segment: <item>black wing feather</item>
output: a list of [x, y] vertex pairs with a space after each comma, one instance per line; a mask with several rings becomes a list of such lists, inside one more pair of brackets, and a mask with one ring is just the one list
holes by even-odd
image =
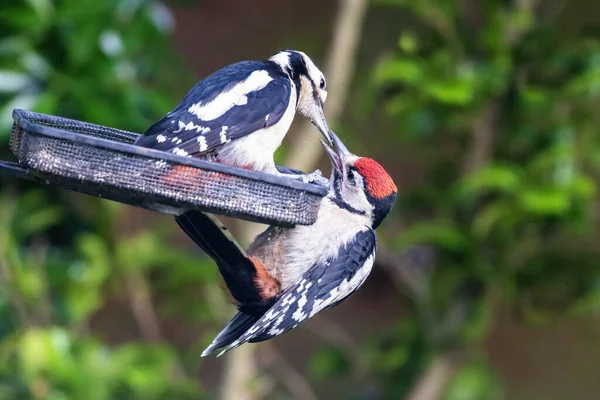
[[217, 336], [209, 346], [203, 351], [202, 355], [203, 357], [210, 354], [215, 350], [227, 346], [236, 340], [257, 322], [260, 317], [253, 316], [240, 312], [238, 312], [227, 325]]
[[[181, 154], [197, 155], [212, 151], [223, 145], [223, 132], [227, 141], [241, 138], [260, 129], [274, 125], [281, 119], [288, 107], [292, 88], [289, 80], [281, 71], [269, 64], [255, 63], [239, 63], [225, 68], [208, 77], [193, 88], [176, 107], [162, 119], [154, 124], [141, 136], [136, 141], [137, 145]], [[251, 73], [260, 69], [266, 70], [272, 79], [264, 88], [247, 94], [247, 102], [233, 107], [218, 118], [208, 121], [202, 120], [188, 110], [192, 105], [199, 103], [206, 104], [231, 87], [247, 78]]]
[[[279, 296], [277, 302], [249, 329], [238, 339], [234, 341], [223, 350], [220, 355], [246, 342], [258, 342], [267, 340], [294, 328], [303, 321], [324, 309], [333, 307], [346, 299], [356, 291], [364, 282], [373, 264], [377, 243], [377, 238], [374, 230], [368, 228], [358, 233], [339, 253], [337, 257], [325, 264], [314, 265], [303, 274], [301, 281], [289, 288]], [[350, 282], [354, 277], [358, 278], [354, 285], [340, 286], [345, 282]]]

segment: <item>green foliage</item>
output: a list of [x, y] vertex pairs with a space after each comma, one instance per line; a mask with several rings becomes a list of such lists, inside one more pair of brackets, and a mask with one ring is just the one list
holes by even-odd
[[[499, 304], [512, 304], [526, 322], [540, 324], [567, 314], [597, 312], [599, 271], [596, 245], [598, 238], [594, 228], [592, 211], [597, 202], [598, 155], [600, 148], [597, 132], [599, 115], [600, 39], [580, 32], [567, 38], [559, 34], [555, 21], [542, 12], [553, 1], [545, 0], [532, 10], [525, 2], [478, 1], [452, 2], [440, 0], [381, 0], [375, 3], [400, 7], [417, 19], [412, 25], [400, 29], [397, 48], [373, 69], [372, 84], [380, 93], [378, 101], [400, 128], [392, 134], [404, 138], [405, 153], [425, 154], [420, 161], [427, 171], [420, 185], [402, 189], [398, 212], [410, 218], [410, 224], [391, 242], [398, 251], [409, 251], [416, 246], [428, 245], [436, 249], [435, 274], [423, 274], [418, 282], [405, 278], [414, 312], [404, 319], [418, 322], [419, 334], [426, 339], [426, 351], [414, 357], [417, 365], [425, 365], [430, 354], [458, 348], [477, 348], [487, 334]], [[467, 364], [447, 389], [445, 399], [498, 399], [498, 384], [484, 363]], [[384, 376], [406, 377], [407, 345], [400, 341], [386, 351], [393, 361], [379, 360], [377, 366], [388, 366]]]
[[[159, 319], [170, 301], [191, 302], [190, 296], [203, 296], [202, 291], [189, 289], [214, 282], [214, 268], [202, 268], [196, 257], [168, 246], [167, 236], [175, 226], [125, 234], [123, 227], [131, 210], [118, 204], [7, 179], [1, 181], [0, 240], [0, 399], [198, 399], [204, 393], [193, 376], [199, 362], [183, 363], [176, 347], [152, 343], [151, 337], [124, 345], [118, 324], [107, 324], [101, 332], [90, 328], [93, 319], [115, 295], [135, 303], [159, 291], [167, 300], [154, 306]], [[158, 1], [142, 0], [77, 1], [20, 0], [0, 8], [0, 121], [3, 158], [8, 158], [7, 141], [13, 108], [24, 108], [141, 132], [176, 100], [167, 93], [173, 85], [189, 86], [191, 78], [171, 52], [169, 42], [172, 18], [165, 6]], [[121, 313], [122, 321], [138, 321], [142, 317], [133, 305], [127, 313]], [[190, 322], [197, 321], [203, 307], [195, 310], [180, 310]], [[204, 308], [204, 320], [213, 318]], [[106, 336], [119, 339], [101, 340]]]
[[344, 375], [348, 373], [350, 369], [350, 361], [349, 361], [346, 353], [341, 348], [329, 347], [322, 348], [313, 355], [308, 366], [309, 373], [316, 379], [324, 380], [333, 378], [337, 376]]
[[452, 380], [442, 400], [491, 400], [503, 398], [499, 383], [495, 378], [492, 372], [488, 366], [480, 362], [473, 362], [460, 370]]
[[424, 369], [428, 360], [429, 351], [423, 338], [420, 334], [418, 325], [415, 320], [407, 319], [398, 324], [394, 324], [389, 330], [375, 337], [367, 348], [366, 357], [370, 369], [382, 385], [386, 398], [405, 397], [420, 374]]
[[[165, 59], [178, 58], [169, 51], [167, 34], [172, 27], [172, 18], [165, 6], [156, 1], [113, 0], [97, 2], [39, 0], [31, 1], [20, 0], [0, 10], [0, 123], [4, 126], [9, 125], [12, 108], [34, 109], [51, 114], [60, 115], [126, 129], [144, 129], [150, 118], [156, 118], [162, 110], [169, 107], [171, 100], [157, 89], [167, 87], [179, 72], [173, 63], [164, 63]], [[157, 67], [164, 68], [170, 64], [171, 71], [156, 74]], [[4, 129], [2, 135], [7, 135], [8, 131]]]
[[[459, 353], [463, 359], [442, 398], [449, 400], [497, 399], [503, 395], [502, 384], [481, 351], [500, 307], [511, 306], [523, 322], [543, 326], [562, 316], [596, 314], [600, 306], [600, 264], [594, 220], [600, 164], [600, 112], [600, 38], [578, 31], [565, 36], [547, 11], [552, 0], [541, 0], [535, 10], [517, 1], [377, 0], [372, 6], [403, 11], [411, 22], [398, 25], [397, 39], [360, 88], [357, 104], [349, 104], [352, 114], [339, 130], [357, 145], [367, 126], [381, 135], [371, 143], [392, 155], [412, 155], [418, 183], [402, 187], [396, 210], [381, 228], [381, 249], [411, 255], [400, 267], [401, 292], [411, 306], [406, 316], [349, 353], [341, 342], [321, 349], [311, 356], [305, 370], [310, 383], [366, 377], [384, 399], [406, 396], [423, 373], [450, 354]], [[139, 310], [141, 301], [160, 321], [175, 317], [180, 324], [210, 323], [221, 316], [215, 266], [167, 244], [175, 227], [172, 223], [128, 233], [131, 209], [112, 203], [7, 179], [0, 181], [0, 399], [200, 399], [205, 392], [194, 377], [200, 364], [196, 347], [207, 343], [213, 329], [185, 349], [157, 343]], [[25, 108], [140, 132], [164, 113], [193, 82], [169, 47], [172, 18], [162, 3], [152, 0], [16, 0], [0, 7], [0, 140], [7, 143], [12, 108]], [[114, 320], [103, 324], [94, 323], [107, 311]], [[7, 146], [0, 147], [3, 159], [9, 157]], [[119, 327], [129, 325], [128, 336]]]

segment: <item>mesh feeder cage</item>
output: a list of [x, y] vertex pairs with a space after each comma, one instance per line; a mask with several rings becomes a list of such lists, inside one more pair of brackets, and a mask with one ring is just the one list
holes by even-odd
[[327, 194], [327, 188], [316, 184], [309, 184], [269, 174], [253, 171], [132, 145], [139, 135], [134, 133], [74, 120], [22, 110], [14, 110], [10, 145], [11, 151], [18, 157], [18, 163], [0, 162], [0, 169], [4, 172], [23, 178], [156, 211], [176, 215], [190, 209], [194, 209], [262, 223], [289, 226], [297, 224], [309, 225], [315, 222], [322, 197]]

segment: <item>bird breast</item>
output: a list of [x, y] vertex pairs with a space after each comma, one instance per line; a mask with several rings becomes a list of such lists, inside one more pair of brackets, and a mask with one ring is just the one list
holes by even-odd
[[343, 246], [353, 239], [358, 232], [367, 229], [369, 224], [367, 217], [349, 212], [340, 208], [326, 198], [322, 202], [316, 224], [308, 226], [297, 226], [293, 228], [279, 228], [267, 239], [265, 244], [254, 250], [251, 255], [259, 259], [269, 274], [279, 282], [282, 291], [296, 283], [311, 266], [327, 262], [335, 257]]
[[[285, 112], [279, 121], [273, 125], [259, 130], [233, 141], [227, 143], [219, 152], [219, 159], [226, 164], [248, 168], [269, 173], [277, 173], [273, 158], [273, 155], [280, 146], [292, 123], [296, 112], [296, 91], [292, 87], [291, 94], [287, 108]], [[266, 114], [266, 119], [270, 116]]]

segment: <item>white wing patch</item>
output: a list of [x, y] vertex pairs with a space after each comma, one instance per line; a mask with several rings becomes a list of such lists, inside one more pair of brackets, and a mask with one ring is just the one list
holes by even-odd
[[264, 341], [288, 331], [319, 312], [338, 304], [350, 296], [363, 285], [373, 267], [377, 242], [375, 233], [371, 228], [356, 234], [356, 239], [344, 247], [343, 252], [332, 260], [315, 264], [292, 286], [287, 288], [286, 291], [276, 303], [246, 331], [228, 345], [224, 345], [218, 356], [249, 341]]
[[[304, 306], [306, 305], [308, 301], [306, 295], [307, 291], [314, 283], [303, 280], [298, 290], [302, 292], [297, 303], [298, 307], [294, 313], [293, 313], [292, 317], [295, 321], [300, 322], [307, 318], [308, 315], [309, 314], [303, 311]], [[306, 286], [303, 285], [306, 283]]]
[[197, 125], [192, 122], [191, 121], [186, 124], [179, 120], [178, 123], [178, 128], [175, 132], [174, 130], [173, 133], [179, 133], [184, 130], [189, 131], [194, 131], [194, 129], [197, 133], [204, 134], [212, 130], [208, 127], [204, 127], [200, 125]]
[[227, 138], [227, 134], [228, 126], [223, 126], [221, 131], [220, 134], [220, 139], [221, 143], [225, 143], [228, 141]]
[[247, 94], [263, 89], [273, 79], [266, 70], [262, 70], [252, 72], [246, 80], [235, 85], [229, 91], [221, 93], [213, 100], [205, 104], [201, 102], [194, 104], [187, 110], [201, 120], [206, 121], [211, 121], [223, 115], [232, 108], [237, 105], [244, 105], [248, 103]]
[[167, 139], [167, 137], [161, 134], [156, 137], [156, 141], [159, 143], [162, 143], [166, 141]]
[[185, 150], [175, 147], [172, 152], [175, 154], [182, 156], [188, 156], [189, 154]]
[[329, 297], [322, 299], [317, 299], [314, 303], [309, 316], [311, 317], [331, 305], [347, 297], [364, 283], [371, 271], [374, 261], [375, 254], [372, 253], [350, 279], [343, 280], [340, 284], [330, 291]]
[[207, 150], [207, 144], [206, 137], [204, 136], [198, 136], [197, 139], [199, 146], [199, 152], [202, 152]]

